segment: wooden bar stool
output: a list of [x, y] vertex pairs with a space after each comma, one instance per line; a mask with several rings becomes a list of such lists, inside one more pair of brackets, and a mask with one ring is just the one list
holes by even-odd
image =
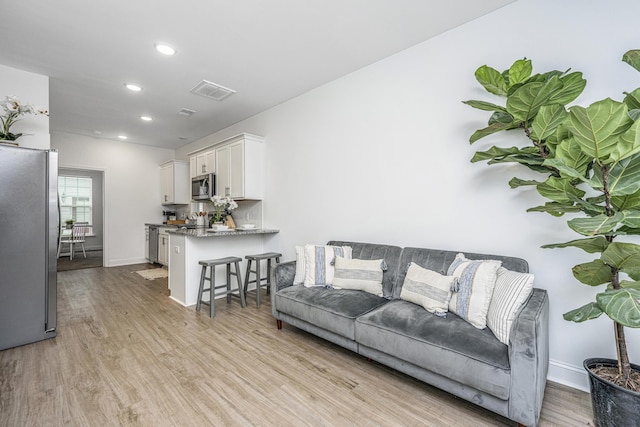
[[[260, 305], [260, 288], [265, 285], [268, 293], [270, 293], [271, 277], [271, 262], [274, 258], [276, 263], [280, 263], [280, 258], [282, 254], [274, 252], [261, 253], [263, 254], [248, 255], [244, 258], [248, 260], [246, 270], [244, 288], [244, 293], [247, 294], [248, 287], [249, 283], [256, 283], [256, 287], [255, 291], [256, 295], [256, 301], [258, 308]], [[266, 277], [262, 277], [260, 266], [262, 260], [267, 260], [267, 266]], [[250, 274], [254, 272], [255, 278], [254, 280], [250, 280]], [[250, 269], [253, 261], [255, 261], [255, 270]], [[265, 283], [261, 282], [265, 281]]]
[[[196, 306], [196, 311], [200, 311], [201, 304], [210, 304], [210, 318], [215, 316], [214, 300], [216, 296], [226, 295], [227, 299], [227, 303], [231, 303], [231, 297], [236, 296], [240, 298], [241, 307], [246, 307], [245, 296], [241, 276], [239, 264], [242, 260], [240, 257], [227, 257], [217, 259], [198, 261], [202, 268], [198, 294], [198, 300]], [[226, 265], [226, 284], [215, 286], [215, 266]], [[237, 288], [231, 289], [231, 275], [235, 275], [237, 279]], [[204, 292], [210, 292], [210, 302], [203, 301], [202, 298]], [[209, 288], [204, 289], [204, 283], [207, 279], [210, 284]], [[206, 271], [209, 266], [210, 269], [209, 276], [206, 276]], [[235, 272], [231, 272], [231, 265], [235, 266]], [[219, 293], [215, 291], [219, 289], [225, 289]]]

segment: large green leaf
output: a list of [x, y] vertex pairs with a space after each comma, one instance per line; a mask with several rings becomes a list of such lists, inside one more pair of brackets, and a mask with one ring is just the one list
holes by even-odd
[[622, 224], [632, 229], [640, 229], [640, 210], [632, 209], [628, 210], [621, 211], [624, 216]]
[[476, 152], [472, 159], [472, 162], [484, 161], [486, 160], [501, 159], [514, 156], [523, 155], [528, 155], [536, 151], [535, 148], [531, 147], [520, 148], [516, 147], [504, 148], [493, 146], [489, 150]]
[[640, 134], [639, 130], [640, 124], [640, 120], [633, 123], [620, 137], [615, 149], [610, 157], [612, 161], [616, 162], [634, 155], [640, 152]]
[[590, 186], [595, 188], [591, 179], [585, 177], [583, 173], [567, 165], [562, 158], [548, 158], [543, 162], [543, 166], [555, 169], [559, 172], [561, 176], [580, 180], [586, 183]]
[[560, 79], [563, 84], [562, 88], [551, 95], [548, 102], [551, 103], [557, 103], [565, 105], [575, 100], [583, 91], [587, 83], [581, 72], [574, 72], [560, 77]]
[[623, 101], [628, 107], [629, 110], [635, 110], [640, 109], [640, 88], [636, 88], [635, 90], [630, 93], [626, 93], [626, 95]]
[[541, 206], [534, 207], [527, 209], [527, 212], [544, 212], [549, 214], [553, 216], [559, 217], [566, 213], [570, 213], [579, 212], [581, 209], [572, 203], [548, 202]]
[[634, 280], [640, 280], [640, 245], [622, 242], [612, 242], [602, 254], [601, 259], [608, 265], [615, 267], [629, 275]]
[[519, 187], [537, 185], [541, 183], [540, 181], [532, 180], [524, 180], [514, 177], [509, 182], [509, 184], [510, 188], [514, 189]]
[[482, 129], [475, 131], [472, 135], [469, 140], [470, 143], [473, 143], [482, 138], [495, 133], [506, 130], [514, 129], [517, 125], [508, 124], [506, 123], [495, 122]]
[[593, 238], [581, 239], [573, 240], [568, 242], [556, 244], [551, 244], [543, 245], [542, 248], [559, 248], [576, 247], [581, 249], [589, 253], [599, 253], [604, 251], [608, 247], [609, 243], [604, 236], [598, 236]]
[[[626, 158], [614, 165], [612, 169], [608, 171], [608, 188], [610, 196], [621, 196], [634, 193], [640, 190], [640, 155]], [[592, 180], [588, 183], [592, 187], [602, 191], [604, 187], [603, 178], [603, 169], [595, 167]]]
[[539, 194], [553, 201], [560, 202], [562, 203], [571, 201], [575, 198], [582, 198], [586, 193], [573, 185], [571, 179], [565, 178], [557, 178], [552, 176], [542, 183], [537, 185], [537, 190]]
[[516, 60], [513, 64], [508, 71], [508, 82], [509, 86], [525, 82], [532, 74], [532, 65], [531, 60], [524, 59], [520, 60]]
[[630, 65], [637, 70], [640, 71], [640, 50], [628, 50], [623, 56], [622, 60]]
[[589, 262], [576, 265], [572, 268], [573, 276], [582, 283], [591, 286], [597, 286], [611, 282], [612, 273], [610, 267], [605, 264], [602, 260], [598, 259]]
[[486, 65], [483, 65], [476, 70], [475, 75], [478, 82], [489, 92], [496, 95], [505, 96], [507, 95], [507, 89], [505, 80], [501, 73], [493, 68]]
[[593, 159], [583, 153], [575, 138], [568, 138], [557, 145], [554, 157], [563, 161], [565, 165], [571, 168], [575, 171], [568, 174], [570, 176], [576, 178], [576, 171], [580, 178], [581, 179], [587, 175], [587, 171]]
[[577, 309], [569, 311], [563, 315], [563, 318], [568, 321], [578, 322], [582, 322], [587, 320], [591, 320], [599, 317], [603, 312], [597, 303], [592, 302]]
[[586, 108], [579, 106], [571, 107], [567, 124], [568, 129], [574, 136], [584, 153], [599, 160], [600, 162], [607, 163], [609, 157], [615, 149], [621, 134], [633, 123], [628, 114], [628, 108], [624, 104], [608, 98], [592, 104]]
[[485, 111], [491, 111], [498, 112], [498, 111], [502, 112], [507, 113], [506, 108], [489, 102], [477, 100], [470, 100], [466, 101], [463, 101], [463, 103], [472, 107], [478, 109]]
[[623, 288], [615, 290], [608, 290], [596, 295], [596, 301], [603, 311], [613, 320], [627, 327], [636, 328], [640, 327], [640, 290], [629, 288]]
[[587, 236], [604, 235], [611, 233], [624, 217], [621, 213], [617, 212], [612, 216], [603, 215], [587, 218], [575, 218], [568, 221], [569, 227], [580, 234]]
[[540, 108], [538, 113], [532, 123], [532, 129], [531, 138], [539, 141], [544, 140], [554, 133], [559, 125], [564, 121], [568, 114], [563, 105], [559, 104], [551, 104], [549, 105], [544, 105]]
[[507, 111], [517, 120], [523, 122], [527, 122], [536, 116], [541, 106], [549, 102], [550, 97], [558, 90], [562, 87], [562, 83], [559, 78], [554, 76], [549, 81], [542, 83], [535, 82], [531, 83], [528, 82], [520, 87], [512, 94], [507, 98]]
[[611, 202], [615, 209], [619, 211], [640, 208], [640, 191], [633, 192], [635, 193], [619, 196], [611, 196]]

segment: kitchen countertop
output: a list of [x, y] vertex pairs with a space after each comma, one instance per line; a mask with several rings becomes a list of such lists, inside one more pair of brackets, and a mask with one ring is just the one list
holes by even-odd
[[181, 227], [181, 228], [172, 229], [167, 231], [170, 234], [181, 235], [185, 236], [202, 238], [244, 235], [276, 234], [280, 231], [276, 229], [259, 229], [241, 230], [235, 229], [224, 231], [213, 231], [210, 229], [200, 227], [193, 229], [194, 228], [189, 229]]

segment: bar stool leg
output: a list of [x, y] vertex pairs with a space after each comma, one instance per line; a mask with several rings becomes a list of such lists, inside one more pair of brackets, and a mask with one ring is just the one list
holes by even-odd
[[268, 296], [270, 294], [271, 280], [271, 270], [272, 266], [271, 259], [272, 258], [267, 259], [267, 265], [266, 288], [266, 292]]
[[210, 268], [210, 316], [212, 319], [215, 315], [215, 303], [214, 305], [215, 297], [215, 267], [213, 264]]
[[256, 303], [258, 307], [260, 306], [261, 282], [262, 282], [261, 275], [260, 267], [261, 263], [261, 260], [257, 259], [256, 262], [255, 279], [256, 277]]
[[204, 283], [206, 272], [206, 266], [202, 266], [201, 276], [199, 286], [197, 302], [196, 307], [196, 311], [200, 311], [201, 307], [201, 303], [204, 285]]
[[246, 272], [245, 276], [244, 285], [244, 289], [245, 299], [248, 291], [248, 286], [250, 279], [250, 273], [252, 260], [248, 258], [247, 263]]
[[227, 289], [226, 297], [227, 303], [231, 303], [231, 292], [230, 294], [231, 288], [230, 282], [231, 278], [231, 264], [227, 264], [226, 267], [226, 291]]
[[236, 276], [238, 284], [238, 289], [241, 303], [241, 307], [246, 307], [246, 304], [245, 295], [243, 291], [243, 286], [241, 277], [241, 273], [239, 265], [239, 262], [235, 262], [235, 266]]

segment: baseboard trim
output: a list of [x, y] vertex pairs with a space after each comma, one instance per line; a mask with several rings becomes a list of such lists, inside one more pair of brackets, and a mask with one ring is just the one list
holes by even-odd
[[582, 391], [589, 392], [589, 386], [587, 373], [582, 366], [576, 366], [553, 360], [549, 360], [549, 368], [547, 378], [548, 380], [568, 386]]
[[149, 263], [147, 259], [145, 258], [133, 258], [129, 259], [121, 259], [107, 260], [105, 267], [112, 267], [129, 265], [138, 264]]

